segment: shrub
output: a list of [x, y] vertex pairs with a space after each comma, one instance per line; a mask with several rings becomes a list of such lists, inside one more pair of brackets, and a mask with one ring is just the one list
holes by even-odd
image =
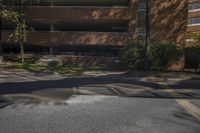
[[187, 38], [192, 39], [200, 39], [200, 34], [199, 33], [189, 32], [186, 34]]
[[182, 53], [179, 47], [175, 44], [173, 43], [161, 42], [159, 43], [151, 44], [149, 48], [149, 56], [151, 60], [152, 64], [152, 65], [155, 69], [159, 68], [161, 70], [165, 70], [177, 61], [179, 60], [182, 54], [180, 53]]
[[121, 63], [127, 67], [131, 69], [140, 69], [138, 70], [144, 69], [145, 63], [144, 64], [145, 60], [145, 45], [142, 43], [132, 43], [127, 45], [122, 49], [121, 54]]
[[194, 69], [199, 69], [200, 61], [200, 45], [192, 45], [194, 46], [185, 48], [185, 68]]

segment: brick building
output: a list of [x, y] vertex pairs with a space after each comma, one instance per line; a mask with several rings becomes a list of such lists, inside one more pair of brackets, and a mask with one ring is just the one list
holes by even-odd
[[199, 43], [200, 39], [200, 1], [198, 0], [190, 0], [189, 2], [188, 19], [188, 26], [187, 30], [188, 32], [187, 41], [187, 45], [189, 46], [193, 46], [191, 45], [195, 42]]
[[200, 1], [198, 0], [190, 0], [189, 3], [189, 8], [188, 13], [189, 11], [188, 16], [189, 20], [188, 21], [188, 32], [200, 32]]
[[[119, 49], [128, 43], [140, 40], [144, 41], [148, 35], [150, 42], [168, 41], [176, 43], [184, 47], [186, 40], [188, 8], [188, 0], [149, 0], [148, 4], [146, 0], [30, 0], [24, 5], [25, 17], [28, 25], [34, 28], [34, 32], [31, 33], [27, 41], [26, 48], [26, 52], [36, 52], [45, 53], [66, 54], [90, 55], [105, 56], [117, 56], [119, 53]], [[14, 25], [6, 20], [2, 20], [1, 29], [1, 37], [2, 47], [4, 52], [15, 52], [18, 46], [13, 43], [7, 41], [8, 36], [14, 29]], [[192, 16], [197, 17], [200, 11], [188, 13]], [[197, 29], [196, 26], [189, 26], [189, 30]], [[195, 18], [195, 22], [199, 20]]]

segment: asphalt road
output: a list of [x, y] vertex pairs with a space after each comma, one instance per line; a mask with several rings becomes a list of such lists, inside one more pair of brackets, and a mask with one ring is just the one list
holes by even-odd
[[[199, 117], [200, 111], [200, 81], [198, 75], [190, 74], [156, 74], [152, 74], [130, 73], [88, 73], [81, 75], [67, 76], [33, 73], [25, 71], [9, 71], [1, 70], [0, 75], [0, 133], [200, 133], [200, 121]], [[168, 89], [163, 89], [163, 85], [167, 85]]]

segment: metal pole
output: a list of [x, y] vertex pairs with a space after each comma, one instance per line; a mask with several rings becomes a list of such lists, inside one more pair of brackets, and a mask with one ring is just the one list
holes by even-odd
[[[3, 54], [2, 54], [2, 42], [1, 41], [2, 38], [1, 38], [1, 35], [0, 35], [0, 65], [1, 65], [1, 63], [3, 62]], [[0, 32], [1, 32], [1, 29]], [[1, 18], [0, 19], [1, 20]], [[0, 34], [2, 34], [0, 33]]]
[[146, 25], [146, 27], [145, 25], [146, 29], [145, 44], [145, 70], [148, 71], [149, 69], [149, 63], [148, 59], [149, 55], [148, 57], [149, 53], [149, 46], [148, 48], [149, 42], [149, 18], [150, 12], [149, 14], [149, 9], [150, 3], [149, 5], [149, 0], [146, 0], [146, 19], [145, 17], [146, 23], [145, 21]]
[[[1, 34], [0, 35], [0, 58], [2, 55], [2, 42], [1, 44], [2, 36], [2, 29], [0, 29]], [[2, 18], [0, 16], [0, 25], [2, 26]], [[1, 27], [1, 28], [2, 28], [3, 27]]]
[[2, 44], [0, 40], [0, 58], [2, 55]]

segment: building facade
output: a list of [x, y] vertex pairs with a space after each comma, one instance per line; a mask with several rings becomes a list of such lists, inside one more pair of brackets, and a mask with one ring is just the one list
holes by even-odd
[[188, 13], [189, 11], [188, 16], [188, 32], [200, 32], [200, 0], [190, 0], [189, 3], [189, 8]]
[[[34, 30], [29, 36], [25, 46], [27, 52], [37, 52], [61, 54], [73, 54], [90, 55], [111, 56], [115, 56], [119, 55], [119, 49], [131, 42], [138, 41], [143, 41], [146, 39], [151, 42], [156, 42], [165, 41], [174, 42], [184, 47], [186, 41], [188, 6], [188, 0], [147, 0], [122, 0], [32, 0], [27, 2], [24, 6], [25, 17], [28, 25], [34, 29]], [[1, 40], [3, 51], [6, 52], [15, 51], [18, 45], [16, 45], [11, 41], [7, 41], [9, 35], [16, 26], [10, 22], [5, 20], [1, 20]], [[190, 26], [188, 30], [197, 29], [196, 26]], [[188, 12], [191, 16], [196, 17], [196, 12], [192, 13]], [[194, 22], [199, 21], [195, 19]], [[200, 13], [198, 10], [197, 14]]]
[[200, 39], [200, 0], [191, 0], [189, 1], [188, 20], [188, 24], [187, 33], [188, 31], [187, 40], [187, 46], [192, 46], [194, 44], [199, 43]]

